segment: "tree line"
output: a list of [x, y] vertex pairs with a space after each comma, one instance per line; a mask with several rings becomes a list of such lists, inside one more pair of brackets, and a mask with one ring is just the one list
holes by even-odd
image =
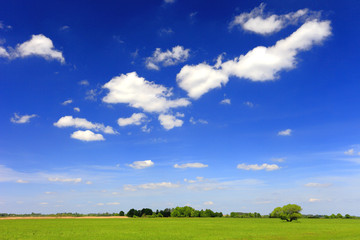
[[177, 207], [172, 209], [168, 208], [167, 208], [163, 210], [156, 210], [155, 212], [148, 208], [144, 208], [140, 210], [132, 209], [131, 209], [127, 212], [126, 216], [131, 217], [221, 217], [223, 216], [222, 212], [215, 212], [209, 209], [203, 210], [197, 210], [189, 206], [186, 206], [182, 207]]

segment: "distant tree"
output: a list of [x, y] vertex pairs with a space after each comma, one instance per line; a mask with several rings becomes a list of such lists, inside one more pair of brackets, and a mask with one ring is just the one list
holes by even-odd
[[346, 214], [345, 217], [347, 219], [351, 218], [352, 217], [348, 214]]
[[134, 217], [135, 214], [136, 216], [135, 211], [137, 210], [133, 209], [131, 209], [127, 212], [126, 216], [130, 217]]
[[331, 218], [333, 219], [337, 217], [336, 216], [335, 214], [331, 214], [330, 217]]
[[336, 218], [343, 218], [343, 217], [339, 212], [336, 216]]
[[153, 211], [151, 209], [147, 208], [143, 208], [141, 211], [140, 217], [141, 216], [145, 216], [143, 215], [148, 216], [149, 216], [153, 214]]
[[289, 204], [282, 207], [283, 208], [279, 207], [275, 208], [271, 214], [270, 215], [271, 217], [276, 218], [280, 218], [289, 222], [296, 220], [302, 216], [300, 212], [302, 209], [301, 207], [295, 204]]
[[171, 215], [171, 209], [170, 208], [166, 208], [166, 209], [160, 211], [160, 212], [163, 216], [164, 217], [170, 217]]
[[125, 216], [124, 211], [120, 211], [119, 214], [119, 216], [124, 216], [124, 214]]

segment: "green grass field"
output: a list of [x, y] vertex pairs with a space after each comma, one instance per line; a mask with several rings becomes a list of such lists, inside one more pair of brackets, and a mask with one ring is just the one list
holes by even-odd
[[217, 218], [166, 218], [144, 219], [139, 218], [133, 219], [129, 219], [48, 219], [0, 220], [0, 240], [30, 239], [43, 240], [51, 240], [68, 239], [83, 240], [137, 239], [164, 239], [168, 240], [181, 239], [261, 239], [265, 240], [270, 239], [327, 239], [360, 240], [360, 220], [352, 219], [303, 219], [290, 223], [282, 221], [278, 219], [251, 219]]

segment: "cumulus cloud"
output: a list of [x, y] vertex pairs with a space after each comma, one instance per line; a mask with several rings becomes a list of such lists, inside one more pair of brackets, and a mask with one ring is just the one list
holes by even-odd
[[70, 99], [65, 101], [61, 104], [63, 105], [67, 105], [72, 103], [74, 101]]
[[312, 202], [320, 202], [321, 200], [322, 199], [311, 198], [307, 201]]
[[87, 80], [83, 80], [78, 83], [81, 85], [88, 86], [89, 84], [89, 82]]
[[78, 183], [82, 182], [82, 179], [80, 178], [64, 178], [54, 177], [50, 177], [49, 176], [48, 181], [53, 182], [63, 182]]
[[89, 130], [81, 131], [83, 130], [79, 130], [77, 131], [76, 131], [71, 134], [71, 138], [83, 141], [103, 141], [105, 140], [102, 134], [97, 134]]
[[143, 161], [135, 161], [131, 164], [127, 165], [135, 169], [142, 169], [146, 168], [151, 167], [154, 165], [154, 162], [150, 160], [147, 160]]
[[226, 98], [228, 99], [224, 99], [219, 103], [221, 104], [225, 104], [230, 105], [231, 103], [231, 99]]
[[291, 136], [292, 130], [291, 129], [287, 129], [285, 130], [279, 131], [277, 135], [280, 136]]
[[169, 130], [175, 127], [181, 127], [183, 124], [183, 120], [179, 119], [178, 120], [175, 116], [168, 114], [160, 114], [158, 118], [158, 121], [159, 119], [161, 125], [167, 130]]
[[301, 9], [295, 12], [291, 12], [283, 15], [269, 14], [264, 13], [265, 4], [261, 3], [259, 7], [254, 8], [250, 13], [243, 13], [235, 17], [229, 26], [231, 28], [235, 26], [241, 26], [244, 30], [252, 32], [263, 35], [268, 35], [279, 31], [289, 25], [293, 25], [301, 22], [320, 17], [318, 12], [309, 11], [308, 9]]
[[238, 169], [247, 170], [262, 170], [271, 171], [280, 169], [280, 167], [278, 165], [274, 164], [267, 164], [265, 163], [261, 165], [255, 164], [249, 165], [242, 163], [244, 164], [238, 164], [237, 167]]
[[[73, 118], [73, 116], [64, 116], [59, 119], [55, 124], [54, 122], [54, 126], [61, 128], [66, 127], [71, 127], [87, 129], [92, 129], [96, 131], [101, 131], [108, 134], [115, 134], [117, 133], [113, 128], [109, 126], [105, 126], [104, 124], [97, 123], [93, 123], [89, 121], [84, 118]], [[87, 135], [91, 135], [90, 134], [91, 131], [88, 131]]]
[[204, 182], [202, 181], [208, 180], [203, 178], [205, 177], [196, 177], [196, 180], [186, 179], [185, 177], [184, 182], [191, 183]]
[[327, 183], [315, 183], [311, 182], [304, 185], [307, 187], [322, 188], [328, 187], [332, 185], [333, 184]]
[[38, 116], [36, 114], [28, 115], [21, 115], [23, 116], [16, 114], [18, 113], [14, 113], [14, 116], [9, 120], [13, 123], [20, 124], [22, 124], [30, 122], [30, 119]]
[[146, 67], [149, 69], [158, 70], [160, 69], [159, 65], [166, 66], [170, 66], [175, 65], [179, 63], [184, 62], [189, 58], [189, 55], [190, 49], [186, 49], [185, 50], [183, 46], [174, 46], [171, 51], [169, 50], [164, 51], [166, 52], [162, 52], [160, 48], [156, 48], [152, 56], [147, 58], [146, 61]]
[[55, 49], [52, 40], [41, 34], [37, 35], [32, 35], [31, 39], [21, 44], [18, 44], [13, 55], [14, 58], [18, 57], [39, 56], [40, 56], [48, 60], [53, 59], [60, 61], [61, 63], [65, 63], [65, 60], [62, 54], [62, 52]]
[[192, 116], [189, 120], [190, 123], [195, 125], [196, 124], [198, 123], [203, 124], [207, 124], [209, 123], [205, 120], [201, 119], [195, 120]]
[[119, 76], [113, 78], [107, 83], [103, 87], [110, 91], [103, 99], [104, 102], [109, 103], [122, 103], [129, 104], [129, 106], [142, 109], [147, 112], [159, 112], [157, 113], [165, 112], [171, 108], [184, 107], [189, 105], [190, 101], [184, 98], [172, 100], [168, 98], [172, 95], [172, 90], [160, 85], [148, 81], [143, 78], [138, 76], [136, 72], [132, 72], [125, 75], [123, 74]]
[[158, 183], [147, 183], [139, 185], [125, 185], [124, 188], [125, 191], [130, 191], [145, 190], [152, 190], [162, 188], [176, 188], [181, 186], [179, 184], [175, 184], [170, 182], [160, 182]]
[[146, 119], [146, 115], [142, 113], [133, 113], [131, 117], [127, 118], [119, 118], [118, 121], [117, 120], [119, 126], [136, 125], [141, 125]]
[[2, 57], [9, 58], [10, 56], [6, 49], [0, 46], [0, 57]]
[[174, 168], [182, 168], [180, 169], [189, 168], [204, 168], [208, 167], [208, 165], [201, 163], [187, 163], [185, 164], [176, 164], [175, 163]]
[[280, 71], [294, 69], [297, 62], [296, 55], [301, 51], [309, 50], [314, 45], [322, 43], [331, 33], [330, 21], [324, 21], [312, 20], [305, 23], [287, 38], [277, 41], [276, 44], [270, 47], [259, 46], [253, 49], [246, 54], [226, 62], [222, 62], [222, 54], [219, 58], [215, 66], [211, 66], [205, 63], [191, 66], [185, 65], [177, 75], [177, 82], [180, 88], [184, 89], [188, 94], [190, 98], [199, 99], [202, 95], [215, 88], [219, 88], [227, 83], [230, 77], [233, 76], [254, 81], [267, 81], [277, 79]]
[[72, 109], [76, 112], [80, 112], [80, 108], [79, 107], [75, 107]]
[[205, 205], [211, 205], [215, 204], [211, 201], [207, 201], [207, 202], [202, 203]]

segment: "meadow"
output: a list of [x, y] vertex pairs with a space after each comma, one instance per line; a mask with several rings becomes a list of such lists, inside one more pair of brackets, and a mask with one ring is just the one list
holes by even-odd
[[30, 239], [43, 240], [74, 239], [78, 240], [115, 239], [124, 239], [128, 240], [133, 239], [164, 239], [168, 240], [185, 239], [256, 239], [327, 239], [337, 239], [356, 240], [360, 239], [360, 220], [356, 219], [302, 219], [290, 223], [282, 221], [278, 219], [251, 219], [229, 218], [129, 218], [125, 219], [40, 219], [0, 220], [0, 240], [25, 240]]

